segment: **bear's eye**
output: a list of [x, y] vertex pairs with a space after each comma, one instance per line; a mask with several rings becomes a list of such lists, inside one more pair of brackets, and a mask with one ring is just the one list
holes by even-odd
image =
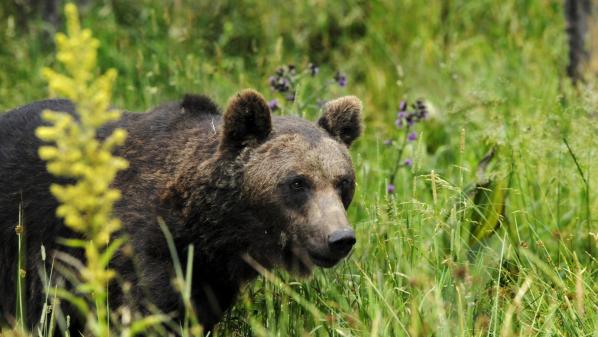
[[340, 186], [344, 188], [349, 187], [350, 183], [351, 182], [347, 179], [342, 179], [340, 182]]
[[344, 178], [339, 181], [338, 186], [339, 187], [342, 189], [347, 189], [351, 187], [352, 181], [348, 178]]
[[303, 191], [308, 188], [307, 183], [303, 177], [297, 177], [293, 179], [292, 179], [290, 183], [290, 186], [293, 190], [298, 191]]
[[339, 180], [338, 179], [337, 186], [338, 192], [342, 200], [344, 207], [347, 208], [351, 202], [353, 196], [354, 188], [354, 180], [350, 177], [346, 177]]

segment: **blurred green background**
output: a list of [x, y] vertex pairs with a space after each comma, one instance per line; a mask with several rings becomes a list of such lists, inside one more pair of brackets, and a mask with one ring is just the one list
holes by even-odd
[[[262, 278], [246, 289], [243, 298], [215, 333], [221, 336], [487, 336], [536, 335], [598, 336], [597, 202], [596, 192], [598, 93], [593, 79], [574, 86], [566, 75], [568, 49], [563, 2], [547, 0], [458, 0], [290, 1], [91, 0], [79, 2], [82, 22], [100, 40], [99, 63], [102, 69], [115, 68], [119, 73], [113, 105], [141, 112], [161, 102], [180, 99], [187, 92], [208, 93], [222, 106], [233, 93], [248, 86], [284, 103], [280, 114], [298, 113], [313, 120], [318, 112], [315, 102], [308, 102], [302, 112], [269, 87], [268, 78], [281, 65], [293, 64], [304, 69], [311, 61], [320, 67], [320, 78], [331, 78], [337, 70], [347, 75], [347, 87], [331, 86], [316, 97], [323, 100], [347, 94], [357, 95], [364, 101], [364, 135], [352, 148], [359, 187], [349, 214], [358, 232], [358, 244], [350, 259], [333, 270], [318, 271], [311, 280], [298, 280], [283, 273], [276, 273], [282, 282]], [[54, 19], [25, 1], [5, 0], [0, 5], [0, 111], [48, 97], [46, 84], [40, 75], [42, 67], [55, 65], [53, 33], [63, 31], [61, 10]], [[395, 126], [400, 100], [424, 99], [430, 116], [415, 127], [419, 138], [403, 147], [404, 130]], [[404, 158], [414, 159], [413, 167], [399, 167], [394, 194], [386, 191], [400, 147]], [[478, 163], [492, 148], [496, 152], [486, 169]], [[394, 145], [382, 144], [392, 138]]]

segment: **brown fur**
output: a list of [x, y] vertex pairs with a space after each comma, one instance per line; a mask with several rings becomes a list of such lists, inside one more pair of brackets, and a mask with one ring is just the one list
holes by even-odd
[[360, 113], [362, 109], [361, 101], [356, 96], [346, 96], [328, 102], [323, 106], [324, 115], [319, 119], [318, 124], [332, 135], [349, 146], [361, 133], [361, 128]]
[[[244, 255], [269, 269], [280, 265], [300, 274], [308, 274], [314, 264], [329, 267], [336, 264], [349, 250], [332, 251], [328, 242], [331, 231], [349, 228], [345, 210], [351, 201], [354, 189], [354, 174], [347, 147], [360, 132], [359, 111], [362, 107], [356, 98], [344, 98], [328, 104], [318, 125], [295, 117], [271, 117], [269, 108], [261, 95], [253, 90], [246, 90], [232, 97], [222, 118], [218, 113], [218, 108], [205, 96], [188, 96], [180, 103], [168, 103], [144, 114], [127, 113], [122, 120], [101, 130], [99, 136], [104, 137], [116, 127], [125, 128], [129, 134], [127, 143], [116, 153], [129, 161], [130, 167], [118, 175], [113, 185], [121, 190], [122, 198], [115, 207], [115, 213], [125, 226], [119, 235], [128, 235], [128, 248], [118, 252], [111, 264], [120, 276], [110, 289], [110, 303], [113, 307], [128, 306], [146, 312], [156, 308], [182, 319], [183, 307], [178, 293], [171, 283], [174, 269], [168, 247], [157, 221], [162, 218], [172, 234], [181, 264], [186, 265], [189, 244], [194, 246], [192, 298], [200, 321], [208, 330], [218, 322], [227, 308], [231, 306], [242, 284], [258, 275]], [[72, 235], [53, 214], [57, 202], [48, 194], [48, 186], [58, 180], [43, 171], [45, 165], [35, 154], [40, 143], [32, 132], [41, 122], [39, 115], [44, 108], [74, 112], [74, 107], [62, 101], [38, 102], [10, 112], [0, 118], [0, 216], [0, 265], [0, 270], [12, 270], [0, 278], [0, 288], [14, 295], [15, 212], [22, 197], [30, 235], [27, 239], [28, 274], [35, 276], [40, 265], [38, 247], [43, 243], [49, 251], [61, 250], [80, 258], [80, 252], [56, 244], [56, 237]], [[28, 281], [28, 322], [36, 322], [41, 309], [38, 305], [42, 287], [38, 278], [30, 277]], [[9, 296], [0, 299], [0, 319], [10, 317], [15, 299]], [[1, 129], [22, 129], [18, 137], [1, 138]], [[80, 329], [84, 323], [73, 314], [73, 326]], [[125, 283], [135, 285], [125, 292], [120, 285]]]

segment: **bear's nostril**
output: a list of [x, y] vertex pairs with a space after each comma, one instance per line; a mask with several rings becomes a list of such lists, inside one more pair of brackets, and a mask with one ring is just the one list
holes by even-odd
[[328, 236], [328, 244], [330, 249], [333, 253], [342, 254], [346, 254], [350, 251], [352, 247], [356, 242], [355, 234], [353, 230], [349, 229], [339, 230], [334, 232]]

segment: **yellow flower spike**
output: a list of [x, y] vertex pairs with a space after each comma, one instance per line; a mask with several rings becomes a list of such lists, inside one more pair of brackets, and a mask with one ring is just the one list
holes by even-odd
[[38, 127], [35, 132], [36, 136], [42, 140], [45, 141], [51, 141], [55, 139], [57, 135], [57, 133], [55, 129], [51, 127]]
[[100, 78], [106, 78], [107, 81], [109, 81], [109, 85], [112, 86], [113, 82], [116, 80], [117, 76], [117, 71], [114, 69], [110, 69]]
[[50, 162], [47, 166], [48, 171], [53, 174], [55, 175], [59, 175], [63, 170], [62, 171], [63, 165], [60, 163], [54, 162]]
[[120, 192], [109, 187], [119, 171], [128, 167], [128, 163], [124, 158], [114, 157], [111, 152], [117, 146], [124, 144], [127, 133], [123, 130], [117, 129], [103, 141], [96, 140], [97, 129], [107, 122], [119, 120], [123, 112], [109, 109], [112, 97], [111, 92], [117, 76], [116, 70], [111, 69], [99, 77], [93, 77], [98, 73], [96, 66], [99, 43], [88, 29], [81, 29], [76, 6], [72, 4], [66, 4], [65, 10], [67, 34], [56, 34], [57, 59], [66, 71], [61, 73], [49, 68], [42, 69], [42, 75], [48, 82], [50, 95], [68, 98], [76, 104], [78, 119], [66, 113], [45, 111], [41, 117], [51, 125], [36, 128], [36, 136], [48, 144], [39, 148], [39, 157], [47, 161], [48, 172], [58, 176], [72, 179], [76, 182], [72, 185], [61, 186], [55, 184], [50, 187], [50, 191], [60, 203], [56, 211], [57, 216], [63, 218], [65, 224], [74, 231], [82, 234], [89, 242], [85, 247], [86, 267], [81, 270], [82, 279], [86, 282], [79, 288], [88, 293], [93, 303], [99, 303], [95, 315], [90, 316], [89, 327], [97, 337], [109, 337], [107, 308], [101, 304], [105, 303], [108, 282], [116, 274], [100, 264], [99, 259], [114, 232], [120, 229], [121, 222], [112, 215], [114, 205], [120, 198]]
[[[105, 197], [111, 200], [119, 200], [121, 196], [121, 191], [116, 189], [110, 189], [105, 195]], [[117, 220], [116, 218], [115, 220]]]
[[54, 159], [58, 156], [58, 150], [56, 147], [50, 146], [42, 146], [41, 148], [40, 146], [38, 153], [41, 159], [46, 161]]
[[42, 113], [42, 118], [47, 121], [54, 123], [55, 123], [67, 118], [63, 114], [57, 113], [50, 111], [47, 110]]
[[78, 216], [78, 214], [69, 210], [65, 213], [67, 214], [65, 218], [65, 224], [75, 230], [81, 230], [85, 228], [85, 223], [82, 218]]
[[67, 22], [67, 31], [69, 36], [74, 36], [76, 37], [80, 30], [80, 26], [79, 22], [78, 13], [77, 7], [73, 4], [69, 3], [65, 5], [65, 14]]
[[55, 41], [60, 50], [64, 49], [64, 45], [65, 46], [67, 41], [67, 37], [65, 34], [61, 33], [57, 33], [55, 36]]
[[75, 55], [69, 52], [62, 52], [57, 54], [57, 60], [61, 62], [62, 63], [72, 63], [74, 60]]

